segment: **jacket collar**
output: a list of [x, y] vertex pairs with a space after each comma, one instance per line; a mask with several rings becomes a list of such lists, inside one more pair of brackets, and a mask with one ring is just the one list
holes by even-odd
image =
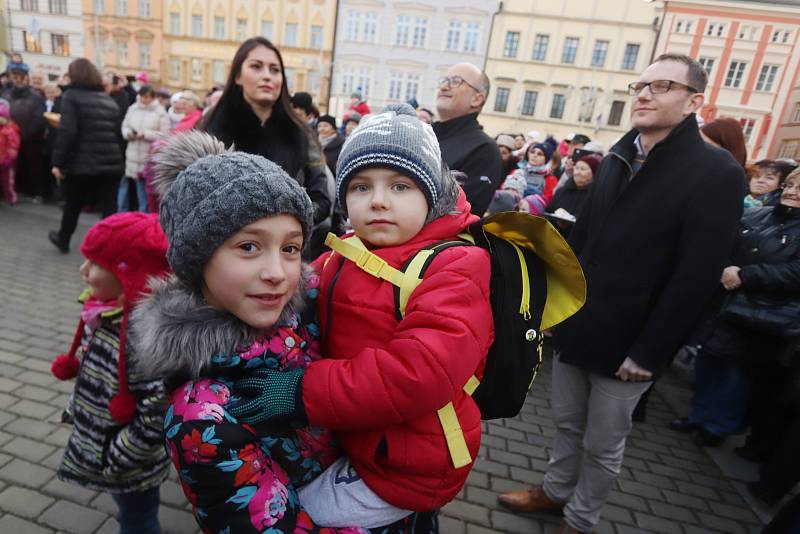
[[[695, 114], [693, 113], [682, 120], [679, 124], [675, 126], [665, 138], [652, 147], [647, 156], [649, 160], [656, 151], [660, 152], [666, 150], [673, 153], [683, 150], [698, 146], [698, 143], [702, 143]], [[634, 142], [640, 132], [634, 128], [625, 134], [618, 143], [613, 146], [609, 151], [623, 158], [627, 161], [631, 161], [636, 154], [636, 148]]]
[[[258, 332], [231, 314], [209, 306], [199, 294], [189, 289], [173, 275], [165, 280], [152, 280], [150, 288], [152, 292], [137, 304], [131, 316], [129, 339], [136, 352], [141, 373], [153, 378], [164, 378], [175, 384], [196, 379], [208, 372], [215, 355], [229, 355], [243, 347], [247, 342], [269, 336], [271, 332]], [[304, 265], [300, 283], [294, 295], [283, 311], [275, 328], [282, 326], [297, 327], [298, 315], [305, 305], [305, 300], [312, 290], [316, 279], [312, 268]]]
[[480, 129], [481, 127], [477, 120], [479, 112], [475, 112], [458, 117], [445, 121], [435, 122], [433, 126], [434, 131], [437, 135], [454, 133], [456, 131], [468, 128], [476, 128]]

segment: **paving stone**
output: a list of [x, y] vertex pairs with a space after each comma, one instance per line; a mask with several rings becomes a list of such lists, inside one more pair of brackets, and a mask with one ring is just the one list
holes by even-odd
[[30, 371], [25, 371], [15, 377], [18, 381], [39, 386], [48, 386], [54, 384], [57, 379], [50, 374], [45, 374], [44, 372]]
[[662, 517], [675, 521], [679, 521], [683, 523], [696, 523], [696, 518], [690, 509], [679, 506], [654, 501], [654, 502], [649, 503], [653, 514]]
[[481, 505], [487, 508], [498, 508], [499, 506], [497, 499], [497, 493], [494, 491], [482, 488], [471, 486], [466, 486], [466, 500], [472, 503]]
[[466, 530], [466, 526], [464, 522], [458, 519], [443, 515], [440, 515], [439, 520], [440, 532], [443, 534], [465, 534]]
[[508, 478], [509, 474], [509, 469], [506, 465], [486, 460], [481, 459], [475, 462], [473, 469], [479, 472], [502, 476]]
[[120, 531], [118, 523], [114, 517], [108, 518], [94, 534], [118, 534]]
[[633, 524], [634, 522], [631, 512], [626, 509], [616, 505], [607, 503], [603, 508], [602, 513], [603, 518], [609, 521]]
[[664, 500], [659, 489], [642, 483], [626, 480], [617, 480], [617, 484], [623, 492], [649, 499], [655, 499]]
[[664, 490], [663, 493], [668, 503], [675, 505], [702, 511], [710, 511], [707, 502], [703, 499], [682, 493]]
[[50, 405], [29, 400], [23, 400], [7, 409], [9, 412], [17, 414], [24, 417], [28, 417], [33, 419], [42, 420], [46, 419], [57, 410]]
[[719, 500], [719, 493], [712, 488], [692, 483], [677, 481], [676, 484], [679, 492], [685, 494], [702, 498], [708, 500]]
[[758, 519], [752, 511], [746, 508], [739, 506], [734, 506], [712, 502], [709, 505], [714, 513], [723, 517], [741, 522], [758, 522]]
[[[6, 351], [0, 350], [0, 362], [9, 363], [13, 364], [24, 359], [21, 355]], [[6, 328], [0, 328], [0, 336], [13, 341], [18, 341], [20, 339], [25, 337], [25, 334], [18, 331], [10, 330]], [[13, 337], [19, 337], [19, 339], [12, 339]]]
[[497, 462], [506, 464], [510, 466], [515, 466], [527, 469], [529, 466], [529, 462], [527, 457], [523, 455], [494, 449], [489, 449], [488, 457], [492, 460]]
[[41, 515], [41, 521], [47, 525], [57, 529], [76, 534], [92, 534], [107, 518], [106, 514], [101, 513], [95, 510], [66, 501], [56, 501], [55, 504]]
[[56, 431], [56, 426], [52, 424], [23, 417], [19, 417], [4, 426], [3, 429], [7, 432], [24, 436], [34, 439], [42, 439]]
[[690, 477], [692, 481], [700, 485], [721, 490], [730, 490], [731, 486], [729, 482], [721, 478], [711, 477], [694, 473], [690, 473]]
[[490, 484], [490, 489], [496, 493], [500, 493], [510, 491], [514, 491], [524, 489], [530, 486], [529, 484], [525, 484], [518, 481], [508, 479], [496, 476], [489, 476]]
[[4, 451], [14, 456], [33, 462], [38, 463], [52, 453], [56, 449], [49, 445], [23, 437], [16, 437], [1, 447]]
[[492, 510], [490, 514], [491, 520], [491, 527], [499, 532], [519, 534], [538, 534], [544, 532], [538, 521], [534, 518], [510, 513], [498, 510]]
[[4, 480], [10, 483], [24, 486], [32, 488], [39, 488], [55, 476], [55, 471], [31, 463], [23, 460], [14, 458], [3, 466], [0, 470], [0, 479]]
[[0, 427], [2, 427], [19, 418], [17, 415], [4, 410], [0, 410]]
[[514, 467], [510, 467], [510, 475], [512, 479], [531, 485], [540, 484], [543, 478], [545, 470], [544, 469], [536, 470], [531, 470]]
[[635, 512], [634, 515], [638, 526], [658, 533], [675, 534], [682, 534], [682, 530], [680, 526], [671, 520], [639, 512]]
[[10, 392], [16, 389], [21, 386], [20, 382], [16, 380], [12, 380], [6, 377], [0, 376], [0, 392]]
[[736, 521], [715, 515], [702, 513], [698, 513], [698, 516], [702, 525], [724, 532], [727, 534], [739, 534], [746, 533], [748, 530]]
[[547, 449], [543, 447], [515, 441], [508, 441], [508, 451], [525, 455], [530, 458], [540, 459], [545, 461], [549, 459]]
[[104, 492], [100, 492], [97, 496], [91, 503], [91, 508], [95, 509], [112, 516], [116, 514], [118, 510], [117, 506], [110, 495], [110, 494]]
[[62, 449], [58, 449], [42, 461], [40, 465], [56, 470], [60, 467], [64, 452]]
[[658, 464], [654, 462], [649, 462], [648, 464], [651, 472], [655, 474], [662, 475], [673, 480], [681, 480], [689, 482], [691, 477], [684, 471], [670, 466]]
[[7, 407], [19, 402], [19, 398], [5, 393], [0, 393], [0, 409], [7, 409]]
[[44, 438], [47, 443], [55, 446], [59, 448], [63, 448], [65, 447], [72, 432], [71, 427], [63, 426], [59, 426], [54, 432]]
[[24, 488], [13, 486], [9, 486], [0, 493], [0, 510], [14, 514], [23, 518], [35, 520], [40, 514], [54, 502], [54, 499], [44, 496], [37, 492]]
[[639, 482], [650, 486], [662, 489], [669, 489], [674, 490], [676, 487], [673, 481], [668, 477], [645, 472], [637, 470], [632, 470], [634, 479]]
[[[45, 373], [50, 373], [53, 355], [58, 353], [50, 349], [30, 348], [26, 348], [26, 355], [32, 356], [19, 362], [18, 365], [29, 370], [37, 371]], [[48, 354], [50, 358], [50, 361], [44, 359]]]
[[42, 489], [43, 493], [84, 505], [89, 505], [93, 499], [97, 496], [98, 492], [94, 491], [72, 484], [67, 483], [62, 481], [57, 478], [52, 478]]
[[0, 532], [11, 534], [51, 534], [53, 531], [26, 520], [10, 514], [5, 514], [0, 519]]
[[607, 503], [614, 504], [631, 511], [639, 511], [648, 512], [650, 511], [646, 501], [641, 497], [618, 491], [612, 491], [609, 495]]
[[490, 434], [512, 440], [520, 441], [524, 442], [526, 439], [526, 434], [518, 430], [511, 429], [499, 426], [489, 426], [489, 432]]
[[631, 457], [646, 460], [658, 461], [659, 459], [657, 455], [654, 452], [639, 448], [638, 447], [626, 446], [624, 453], [625, 457]]
[[470, 486], [474, 486], [484, 488], [489, 488], [489, 476], [485, 473], [476, 472], [473, 469], [468, 476], [466, 484]]
[[14, 394], [24, 399], [41, 402], [45, 402], [50, 400], [57, 396], [57, 393], [49, 389], [31, 385], [24, 385], [16, 390], [15, 390]]
[[165, 534], [198, 534], [199, 527], [192, 514], [186, 511], [165, 506], [161, 506], [159, 510], [159, 520]]
[[442, 508], [448, 515], [470, 522], [477, 523], [484, 526], [490, 526], [489, 519], [489, 510], [481, 506], [461, 501], [454, 501]]

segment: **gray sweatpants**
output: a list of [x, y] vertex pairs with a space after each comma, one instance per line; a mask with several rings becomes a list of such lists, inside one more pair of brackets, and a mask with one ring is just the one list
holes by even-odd
[[608, 378], [560, 361], [556, 354], [553, 361], [551, 403], [552, 417], [557, 428], [548, 468], [543, 481], [544, 492], [554, 501], [565, 503], [564, 518], [570, 526], [580, 531], [590, 531], [599, 521], [601, 512], [621, 468], [626, 439], [632, 427], [631, 415], [639, 399], [652, 382], [624, 382], [615, 378]]
[[345, 456], [335, 462], [318, 477], [298, 491], [300, 504], [316, 524], [325, 527], [349, 527], [376, 528], [389, 525], [411, 514], [411, 510], [400, 509], [386, 502], [370, 490], [353, 468]]

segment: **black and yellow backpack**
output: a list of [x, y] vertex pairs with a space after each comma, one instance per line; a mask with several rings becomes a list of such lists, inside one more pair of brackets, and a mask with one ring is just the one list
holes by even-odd
[[[519, 212], [502, 212], [473, 223], [456, 241], [443, 241], [420, 250], [408, 260], [401, 270], [396, 269], [368, 250], [357, 237], [341, 239], [330, 233], [324, 243], [369, 274], [394, 284], [397, 319], [402, 320], [410, 295], [422, 280], [426, 270], [438, 253], [454, 246], [478, 246], [488, 251], [491, 261], [490, 296], [494, 325], [494, 342], [489, 350], [482, 380], [472, 376], [464, 388], [478, 404], [483, 420], [516, 416], [521, 409], [541, 363], [542, 331], [555, 326], [578, 311], [586, 300], [586, 286], [582, 270], [576, 257], [559, 232], [546, 219]], [[471, 461], [453, 406], [449, 403], [438, 412], [455, 467], [467, 466]]]

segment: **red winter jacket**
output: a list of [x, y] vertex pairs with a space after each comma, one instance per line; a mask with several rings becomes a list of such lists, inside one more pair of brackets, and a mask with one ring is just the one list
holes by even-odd
[[[318, 269], [330, 257], [321, 273], [319, 308], [325, 358], [310, 365], [304, 377], [302, 395], [310, 423], [337, 430], [341, 443], [357, 472], [374, 492], [392, 505], [417, 511], [435, 510], [453, 499], [464, 484], [472, 465], [454, 469], [436, 411], [452, 401], [474, 462], [480, 443], [480, 413], [474, 401], [462, 389], [471, 375], [482, 376], [485, 357], [493, 340], [492, 312], [489, 300], [490, 261], [487, 252], [471, 245], [448, 248], [437, 255], [408, 301], [405, 317], [399, 323], [395, 316], [394, 285], [368, 274], [338, 254], [326, 254], [317, 261]], [[477, 219], [470, 214], [470, 205], [461, 191], [457, 206], [461, 215], [446, 215], [425, 226], [412, 240], [399, 246], [374, 249], [375, 253], [398, 269], [421, 248], [440, 241], [457, 239], [456, 235]]]

